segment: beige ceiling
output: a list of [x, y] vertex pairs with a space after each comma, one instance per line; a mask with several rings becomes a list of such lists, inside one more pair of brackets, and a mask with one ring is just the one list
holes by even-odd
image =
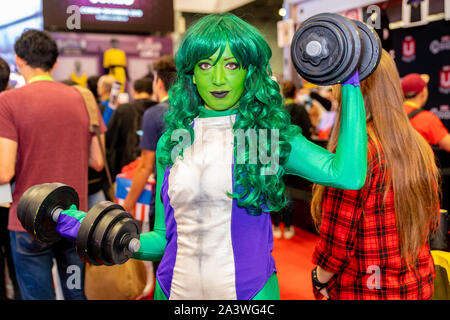
[[174, 10], [183, 12], [206, 13], [218, 13], [230, 11], [237, 8], [252, 2], [255, 0], [174, 0]]

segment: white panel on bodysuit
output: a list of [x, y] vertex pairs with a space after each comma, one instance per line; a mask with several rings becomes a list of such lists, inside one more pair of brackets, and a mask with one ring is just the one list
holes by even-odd
[[235, 115], [229, 116], [206, 118], [196, 118], [194, 124], [195, 141], [184, 153], [184, 159], [178, 158], [170, 172], [168, 193], [174, 212], [174, 216], [177, 226], [177, 253], [171, 286], [170, 299], [236, 299], [235, 278], [235, 269], [231, 235], [231, 222], [232, 200], [226, 193], [232, 193], [232, 162], [234, 137], [232, 131]]

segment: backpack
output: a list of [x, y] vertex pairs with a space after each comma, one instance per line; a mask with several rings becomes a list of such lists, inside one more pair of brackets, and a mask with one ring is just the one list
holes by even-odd
[[416, 109], [408, 113], [408, 117], [410, 120], [420, 113], [424, 111], [426, 111], [420, 108], [418, 109]]

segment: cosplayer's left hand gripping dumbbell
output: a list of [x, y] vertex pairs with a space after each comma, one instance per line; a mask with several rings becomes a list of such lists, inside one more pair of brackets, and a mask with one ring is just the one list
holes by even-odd
[[102, 201], [93, 207], [86, 213], [78, 210], [79, 204], [78, 195], [72, 187], [59, 183], [47, 183], [30, 187], [23, 195], [18, 204], [18, 217], [24, 227], [33, 238], [43, 243], [50, 245], [64, 238], [75, 242], [78, 255], [86, 262], [96, 265], [110, 265], [121, 264], [127, 261], [140, 248], [140, 227], [130, 214], [126, 212], [120, 205], [107, 201]]

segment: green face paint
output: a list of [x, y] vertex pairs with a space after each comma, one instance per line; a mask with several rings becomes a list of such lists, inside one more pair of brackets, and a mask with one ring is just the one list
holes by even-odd
[[216, 61], [221, 49], [219, 49], [211, 57], [199, 61], [194, 68], [194, 76], [193, 80], [197, 87], [199, 94], [205, 102], [205, 108], [220, 111], [226, 110], [237, 106], [244, 90], [244, 83], [247, 71], [241, 67], [233, 55], [228, 45], [227, 45], [220, 59]]

